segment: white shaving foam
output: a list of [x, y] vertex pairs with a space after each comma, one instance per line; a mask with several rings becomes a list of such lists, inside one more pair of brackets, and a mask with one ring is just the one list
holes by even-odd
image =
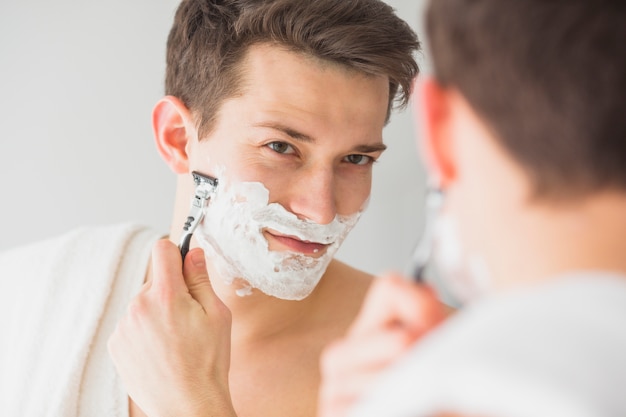
[[[224, 178], [220, 176], [220, 183], [205, 212], [204, 220], [197, 230], [195, 235], [209, 260], [215, 267], [226, 283], [231, 284], [236, 280], [245, 282], [242, 288], [237, 289], [236, 293], [241, 296], [250, 294], [252, 288], [256, 288], [266, 294], [286, 300], [300, 300], [308, 296], [318, 283], [337, 250], [349, 232], [359, 219], [361, 211], [349, 216], [336, 216], [331, 223], [322, 225], [308, 220], [302, 220], [278, 203], [269, 203], [269, 191], [259, 182], [244, 182], [228, 184]], [[300, 252], [284, 251], [270, 251], [263, 233], [268, 228], [284, 235], [294, 236], [304, 241], [328, 245], [324, 254], [318, 257], [308, 256]]]
[[435, 265], [439, 271], [437, 282], [434, 287], [440, 286], [444, 293], [450, 294], [458, 301], [464, 304], [489, 292], [491, 285], [490, 273], [483, 257], [473, 253], [469, 253], [464, 246], [459, 232], [456, 220], [449, 214], [440, 214], [435, 225], [435, 239], [436, 243], [433, 248]]

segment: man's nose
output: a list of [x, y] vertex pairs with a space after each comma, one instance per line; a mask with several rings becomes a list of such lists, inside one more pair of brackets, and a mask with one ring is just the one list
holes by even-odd
[[321, 224], [327, 224], [333, 221], [336, 215], [336, 200], [334, 171], [330, 168], [318, 168], [305, 171], [296, 175], [291, 183], [288, 205], [289, 210], [302, 219], [306, 219]]

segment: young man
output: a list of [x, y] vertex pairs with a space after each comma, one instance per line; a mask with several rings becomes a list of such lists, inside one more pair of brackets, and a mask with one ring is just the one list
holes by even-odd
[[[159, 240], [159, 235], [136, 226], [84, 230], [38, 246], [21, 249], [2, 255], [0, 266], [16, 279], [1, 283], [3, 337], [13, 341], [2, 350], [2, 415], [38, 416], [45, 415], [192, 416], [205, 406], [213, 416], [314, 416], [316, 407], [319, 355], [325, 343], [342, 335], [356, 314], [372, 277], [333, 259], [333, 255], [364, 209], [370, 192], [372, 165], [385, 149], [381, 135], [394, 103], [406, 104], [418, 68], [413, 56], [419, 45], [414, 32], [380, 0], [257, 1], [253, 0], [184, 0], [178, 8], [167, 46], [166, 96], [153, 108], [153, 126], [158, 150], [179, 179], [169, 240]], [[178, 244], [196, 190], [191, 171], [219, 179], [183, 265]], [[120, 377], [107, 353], [107, 344]], [[156, 396], [152, 385], [161, 384]]]
[[477, 0], [433, 0], [427, 12], [428, 33], [435, 71], [435, 79], [423, 80], [420, 92], [426, 161], [433, 181], [443, 189], [444, 199], [433, 257], [441, 268], [439, 284], [468, 305], [421, 340], [414, 342], [442, 318], [428, 291], [393, 276], [375, 283], [360, 315], [346, 336], [323, 354], [323, 382], [320, 399], [320, 416], [443, 416], [456, 415], [506, 417], [567, 416], [626, 416], [626, 359], [626, 328], [623, 323], [626, 313], [626, 121], [624, 117], [626, 82], [626, 8], [623, 2], [586, 0]]

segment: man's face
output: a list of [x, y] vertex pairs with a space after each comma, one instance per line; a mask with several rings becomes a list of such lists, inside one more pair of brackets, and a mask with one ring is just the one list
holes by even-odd
[[[421, 106], [415, 108], [420, 125], [424, 127], [422, 149], [429, 174], [445, 190], [445, 204], [438, 216], [436, 258], [440, 273], [436, 276], [459, 301], [466, 301], [506, 285], [518, 255], [524, 252], [523, 231], [515, 233], [513, 226], [528, 215], [528, 197], [531, 192], [531, 182], [526, 173], [502, 146], [490, 127], [456, 88], [441, 86], [435, 79], [422, 79], [420, 86]], [[518, 275], [523, 266], [514, 269]]]
[[[370, 194], [372, 166], [384, 149], [382, 133], [386, 118], [389, 95], [388, 78], [360, 74], [270, 45], [254, 45], [244, 60], [243, 95], [224, 101], [209, 137], [189, 142], [190, 169], [218, 177], [224, 184], [259, 183], [269, 191], [268, 203], [276, 203], [299, 219], [322, 225], [332, 224], [337, 217], [354, 215], [363, 209]], [[324, 245], [267, 227], [262, 230], [270, 251], [287, 251], [300, 253], [314, 258], [323, 256], [328, 248]]]

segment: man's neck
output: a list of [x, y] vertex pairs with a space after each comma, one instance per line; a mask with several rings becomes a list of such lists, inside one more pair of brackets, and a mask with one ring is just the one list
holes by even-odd
[[606, 271], [626, 275], [626, 257], [624, 253], [626, 246], [626, 193], [603, 193], [594, 195], [576, 202], [558, 203], [533, 203], [518, 212], [510, 213], [501, 224], [503, 233], [501, 243], [503, 256], [495, 264], [494, 273], [504, 278], [502, 287], [513, 285], [543, 281], [575, 271]]
[[210, 271], [211, 281], [215, 292], [231, 311], [232, 315], [232, 333], [233, 345], [258, 342], [279, 335], [297, 332], [299, 328], [309, 325], [315, 318], [316, 307], [318, 304], [319, 294], [325, 283], [321, 282], [312, 294], [302, 300], [283, 300], [265, 294], [254, 288], [249, 295], [239, 295], [236, 290], [240, 287], [236, 281], [230, 284], [222, 277], [214, 271]]

